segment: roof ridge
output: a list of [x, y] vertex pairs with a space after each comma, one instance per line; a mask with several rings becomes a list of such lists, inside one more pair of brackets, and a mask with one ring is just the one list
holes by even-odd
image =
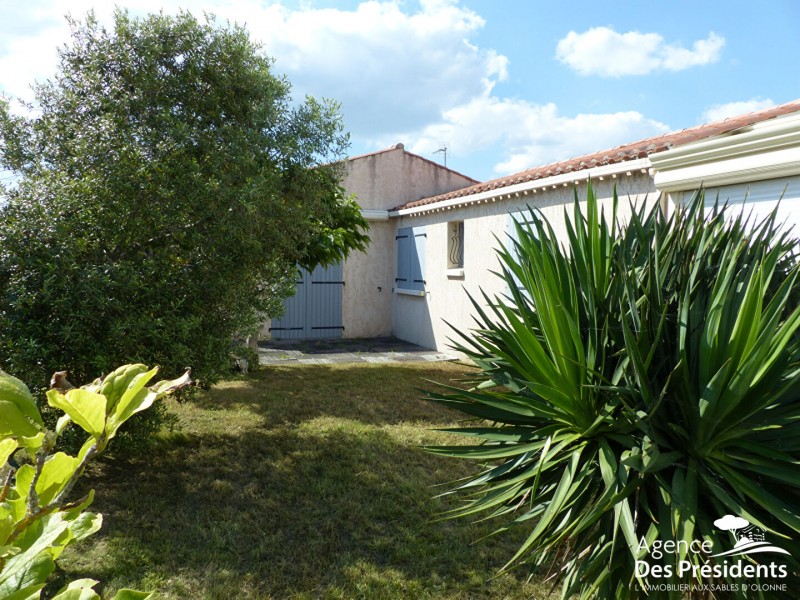
[[386, 148], [380, 149], [375, 151], [364, 153], [351, 157], [347, 157], [346, 161], [351, 161], [372, 156], [377, 155], [388, 152], [398, 149], [404, 149], [404, 143], [398, 143]]
[[470, 181], [476, 184], [481, 182], [480, 181], [444, 165], [415, 153], [406, 150], [404, 143], [397, 143], [387, 148], [346, 158], [347, 162], [351, 161], [378, 155], [384, 153], [390, 152], [394, 150], [401, 150], [406, 154], [436, 166]]
[[422, 156], [418, 154], [405, 150], [405, 153], [416, 158], [417, 158], [453, 173], [471, 181], [477, 184], [481, 182], [480, 181], [453, 169], [428, 158]]

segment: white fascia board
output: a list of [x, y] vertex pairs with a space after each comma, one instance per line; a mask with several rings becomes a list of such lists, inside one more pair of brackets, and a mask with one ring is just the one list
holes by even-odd
[[800, 174], [800, 113], [756, 124], [738, 131], [650, 155], [655, 186], [661, 191], [670, 192], [696, 189], [703, 185], [708, 187], [790, 176]]
[[676, 148], [650, 155], [650, 159], [654, 169], [661, 170], [684, 167], [689, 165], [746, 155], [795, 146], [800, 142], [800, 114], [793, 114], [784, 117], [760, 123], [708, 139], [683, 145]]
[[663, 192], [673, 192], [698, 189], [702, 187], [712, 187], [792, 176], [800, 174], [800, 146], [792, 148], [690, 166], [663, 171], [655, 171], [654, 182], [657, 189]]
[[509, 199], [513, 196], [523, 195], [536, 191], [542, 191], [548, 188], [564, 187], [579, 182], [584, 182], [589, 179], [600, 180], [608, 176], [615, 177], [622, 173], [645, 172], [652, 166], [648, 158], [643, 158], [575, 171], [498, 188], [466, 196], [459, 197], [449, 200], [421, 206], [389, 212], [389, 217], [410, 216], [448, 209], [458, 208], [476, 203], [500, 200], [504, 198]]
[[361, 215], [365, 220], [370, 221], [387, 221], [389, 217], [389, 211], [387, 210], [361, 209]]

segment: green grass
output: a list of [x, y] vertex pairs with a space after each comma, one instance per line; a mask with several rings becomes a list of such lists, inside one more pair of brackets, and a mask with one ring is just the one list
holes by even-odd
[[61, 580], [88, 576], [102, 581], [106, 594], [120, 587], [157, 590], [159, 598], [223, 599], [274, 598], [387, 598], [542, 598], [550, 587], [527, 579], [522, 571], [493, 578], [521, 543], [524, 531], [472, 543], [494, 531], [491, 524], [434, 520], [439, 512], [455, 506], [451, 497], [435, 498], [453, 480], [473, 474], [477, 465], [423, 453], [418, 445], [452, 443], [453, 436], [433, 430], [455, 424], [458, 415], [421, 399], [416, 387], [427, 385], [424, 378], [447, 383], [462, 376], [467, 367], [445, 364], [295, 366], [264, 368], [245, 378], [222, 383], [191, 402], [169, 406], [180, 417], [181, 431], [166, 436], [151, 452], [134, 458], [109, 457], [97, 465], [82, 483], [98, 490], [94, 509], [105, 514], [102, 532], [63, 553]]

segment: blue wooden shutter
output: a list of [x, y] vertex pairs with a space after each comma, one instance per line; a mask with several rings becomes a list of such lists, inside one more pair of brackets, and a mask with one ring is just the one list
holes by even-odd
[[413, 244], [412, 228], [399, 228], [396, 237], [397, 245], [397, 275], [395, 279], [395, 287], [406, 289], [410, 289], [410, 283], [412, 278], [411, 267], [411, 252]]
[[396, 236], [397, 246], [397, 275], [395, 279], [395, 287], [408, 290], [425, 291], [425, 274], [424, 270], [426, 233], [423, 227], [399, 228]]
[[410, 289], [415, 290], [424, 291], [426, 283], [425, 280], [425, 247], [426, 235], [424, 227], [416, 227], [412, 228], [413, 234], [412, 259], [411, 265], [412, 277]]

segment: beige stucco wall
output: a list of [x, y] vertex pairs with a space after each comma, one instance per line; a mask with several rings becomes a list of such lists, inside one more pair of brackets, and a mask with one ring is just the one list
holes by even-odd
[[[558, 237], [566, 243], [567, 238], [564, 215], [564, 208], [572, 209], [574, 187], [568, 186], [511, 199], [491, 201], [476, 205], [417, 216], [407, 216], [395, 218], [396, 227], [426, 226], [425, 266], [426, 294], [422, 298], [395, 293], [393, 297], [393, 334], [399, 338], [426, 347], [446, 352], [454, 335], [446, 320], [461, 332], [468, 332], [476, 326], [472, 318], [474, 309], [468, 297], [468, 293], [485, 306], [479, 291], [483, 290], [491, 297], [504, 293], [505, 283], [490, 272], [500, 269], [496, 251], [499, 245], [495, 236], [501, 240], [506, 238], [507, 214], [534, 206], [540, 209], [552, 225]], [[654, 204], [658, 202], [658, 194], [650, 177], [642, 174], [636, 174], [615, 180], [597, 181], [592, 184], [605, 211], [611, 207], [615, 183], [618, 191], [620, 216], [624, 221], [630, 213], [630, 200], [637, 205], [643, 202]], [[447, 222], [464, 220], [464, 277], [447, 277]], [[577, 186], [578, 198], [586, 198], [586, 184]]]
[[355, 194], [362, 209], [379, 210], [386, 210], [408, 202], [437, 195], [472, 185], [474, 181], [439, 164], [405, 151], [401, 143], [390, 149], [350, 159], [346, 166], [346, 172], [342, 183], [347, 192]]
[[367, 251], [354, 253], [345, 261], [343, 268], [343, 276], [345, 283], [343, 290], [343, 337], [356, 338], [382, 337], [391, 335], [392, 286], [394, 281], [395, 259], [395, 226], [391, 221], [379, 222], [370, 222], [369, 234], [372, 241]]
[[[401, 144], [388, 150], [352, 159], [347, 163], [343, 186], [347, 192], [354, 195], [363, 210], [386, 210], [407, 202], [444, 193], [474, 184], [473, 180], [418, 156], [405, 152]], [[371, 221], [369, 233], [371, 242], [366, 252], [353, 253], [344, 263], [343, 313], [344, 337], [353, 338], [388, 336], [392, 334], [392, 299], [396, 265], [395, 244], [396, 222], [390, 221]]]

